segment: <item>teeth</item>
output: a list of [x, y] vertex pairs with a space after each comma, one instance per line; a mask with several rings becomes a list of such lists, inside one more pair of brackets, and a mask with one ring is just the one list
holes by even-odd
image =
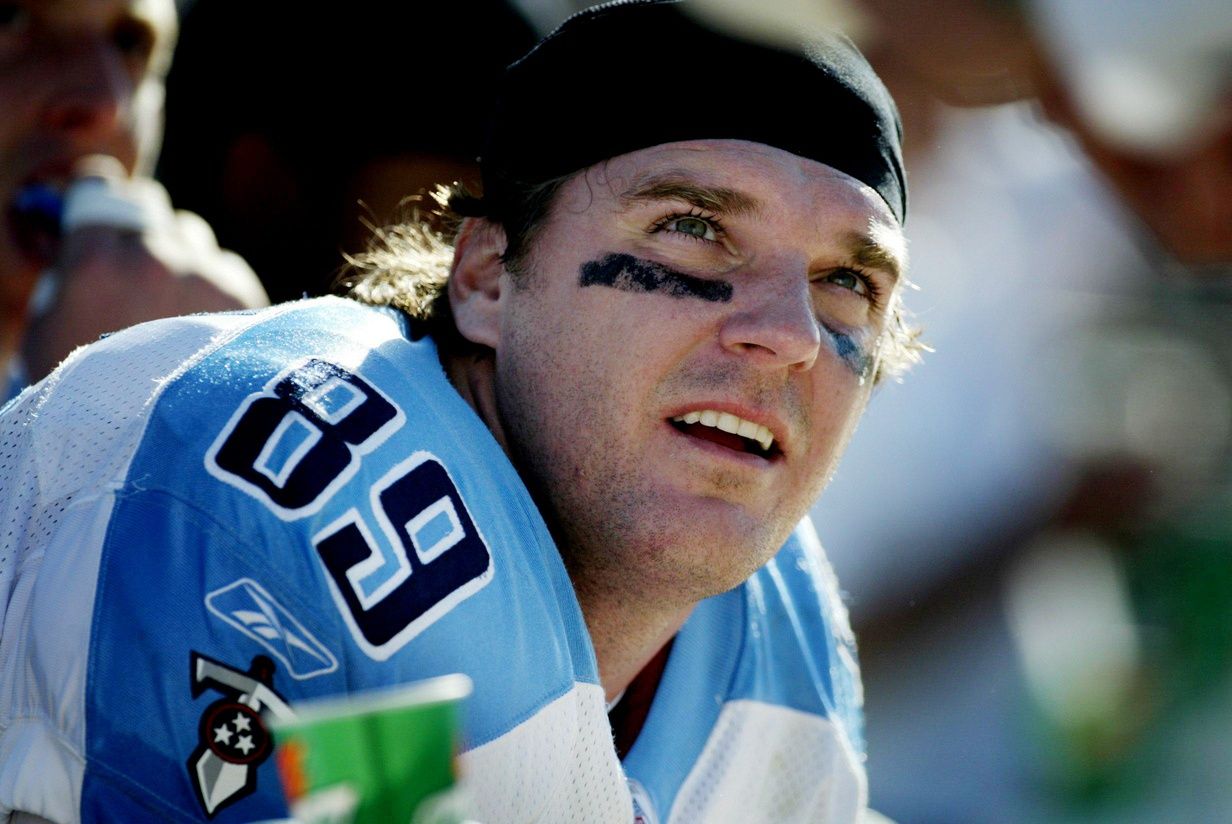
[[689, 424], [699, 423], [755, 441], [760, 445], [763, 451], [768, 451], [774, 443], [774, 437], [767, 427], [738, 417], [729, 413], [710, 410], [699, 410], [686, 413], [675, 417], [673, 421]]

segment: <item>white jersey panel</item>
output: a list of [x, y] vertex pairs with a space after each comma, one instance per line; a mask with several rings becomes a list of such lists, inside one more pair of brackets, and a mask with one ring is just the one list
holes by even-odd
[[[56, 536], [41, 558], [29, 560], [17, 578], [10, 602], [11, 619], [0, 647], [4, 677], [0, 705], [0, 822], [5, 812], [15, 809], [37, 813], [55, 822], [77, 821], [84, 765], [86, 671], [99, 553], [111, 511], [111, 495], [74, 501], [60, 516]], [[32, 632], [30, 627], [55, 627], [55, 632]], [[32, 597], [34, 588], [54, 595]]]
[[868, 799], [865, 773], [844, 732], [827, 718], [780, 706], [741, 700], [725, 704], [706, 746], [680, 792], [668, 820], [672, 824], [810, 824], [815, 821], [830, 824], [859, 824]]
[[598, 685], [578, 684], [575, 689], [548, 705], [534, 717], [503, 736], [461, 756], [474, 803], [473, 816], [486, 824], [530, 824], [534, 822], [593, 824], [627, 824], [633, 820], [632, 804], [620, 765], [613, 749], [603, 690]]

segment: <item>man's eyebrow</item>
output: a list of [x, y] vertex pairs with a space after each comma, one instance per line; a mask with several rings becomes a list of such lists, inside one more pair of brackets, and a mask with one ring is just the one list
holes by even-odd
[[902, 245], [885, 242], [874, 233], [854, 233], [847, 238], [847, 244], [852, 260], [862, 267], [882, 271], [896, 281], [902, 276], [905, 265], [905, 249], [894, 248]]
[[761, 209], [761, 201], [749, 194], [725, 187], [707, 185], [683, 173], [669, 172], [650, 177], [638, 183], [635, 188], [620, 195], [620, 200], [629, 206], [642, 202], [668, 200], [683, 201], [706, 211], [720, 214], [737, 215], [754, 213]]

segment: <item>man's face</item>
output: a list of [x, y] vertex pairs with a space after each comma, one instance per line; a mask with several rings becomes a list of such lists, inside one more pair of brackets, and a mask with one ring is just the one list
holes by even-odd
[[0, 0], [0, 163], [0, 316], [19, 311], [33, 280], [54, 256], [54, 244], [46, 232], [14, 207], [28, 185], [42, 183], [62, 192], [76, 161], [87, 154], [102, 153], [116, 157], [130, 173], [156, 148], [161, 102], [161, 76], [174, 31], [174, 9], [169, 0]]
[[505, 274], [496, 360], [498, 409], [510, 451], [554, 529], [575, 579], [585, 586], [640, 586], [695, 599], [735, 586], [772, 555], [820, 492], [866, 404], [892, 300], [896, 299], [903, 237], [895, 219], [875, 191], [833, 168], [761, 144], [726, 140], [666, 144], [612, 159], [572, 179], [562, 188], [519, 276]]

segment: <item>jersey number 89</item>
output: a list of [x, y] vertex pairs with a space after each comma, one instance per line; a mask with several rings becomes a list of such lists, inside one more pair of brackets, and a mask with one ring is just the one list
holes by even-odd
[[[379, 527], [375, 532], [357, 506], [351, 508], [312, 536], [312, 543], [327, 574], [334, 600], [358, 644], [369, 656], [382, 661], [465, 598], [484, 586], [492, 576], [491, 556], [446, 468], [434, 456], [421, 450], [393, 467], [369, 489], [369, 507]], [[278, 376], [239, 407], [206, 455], [206, 469], [214, 476], [260, 500], [282, 520], [294, 521], [316, 513], [357, 473], [363, 457], [389, 438], [405, 421], [404, 412], [368, 381], [334, 364], [313, 359]]]

